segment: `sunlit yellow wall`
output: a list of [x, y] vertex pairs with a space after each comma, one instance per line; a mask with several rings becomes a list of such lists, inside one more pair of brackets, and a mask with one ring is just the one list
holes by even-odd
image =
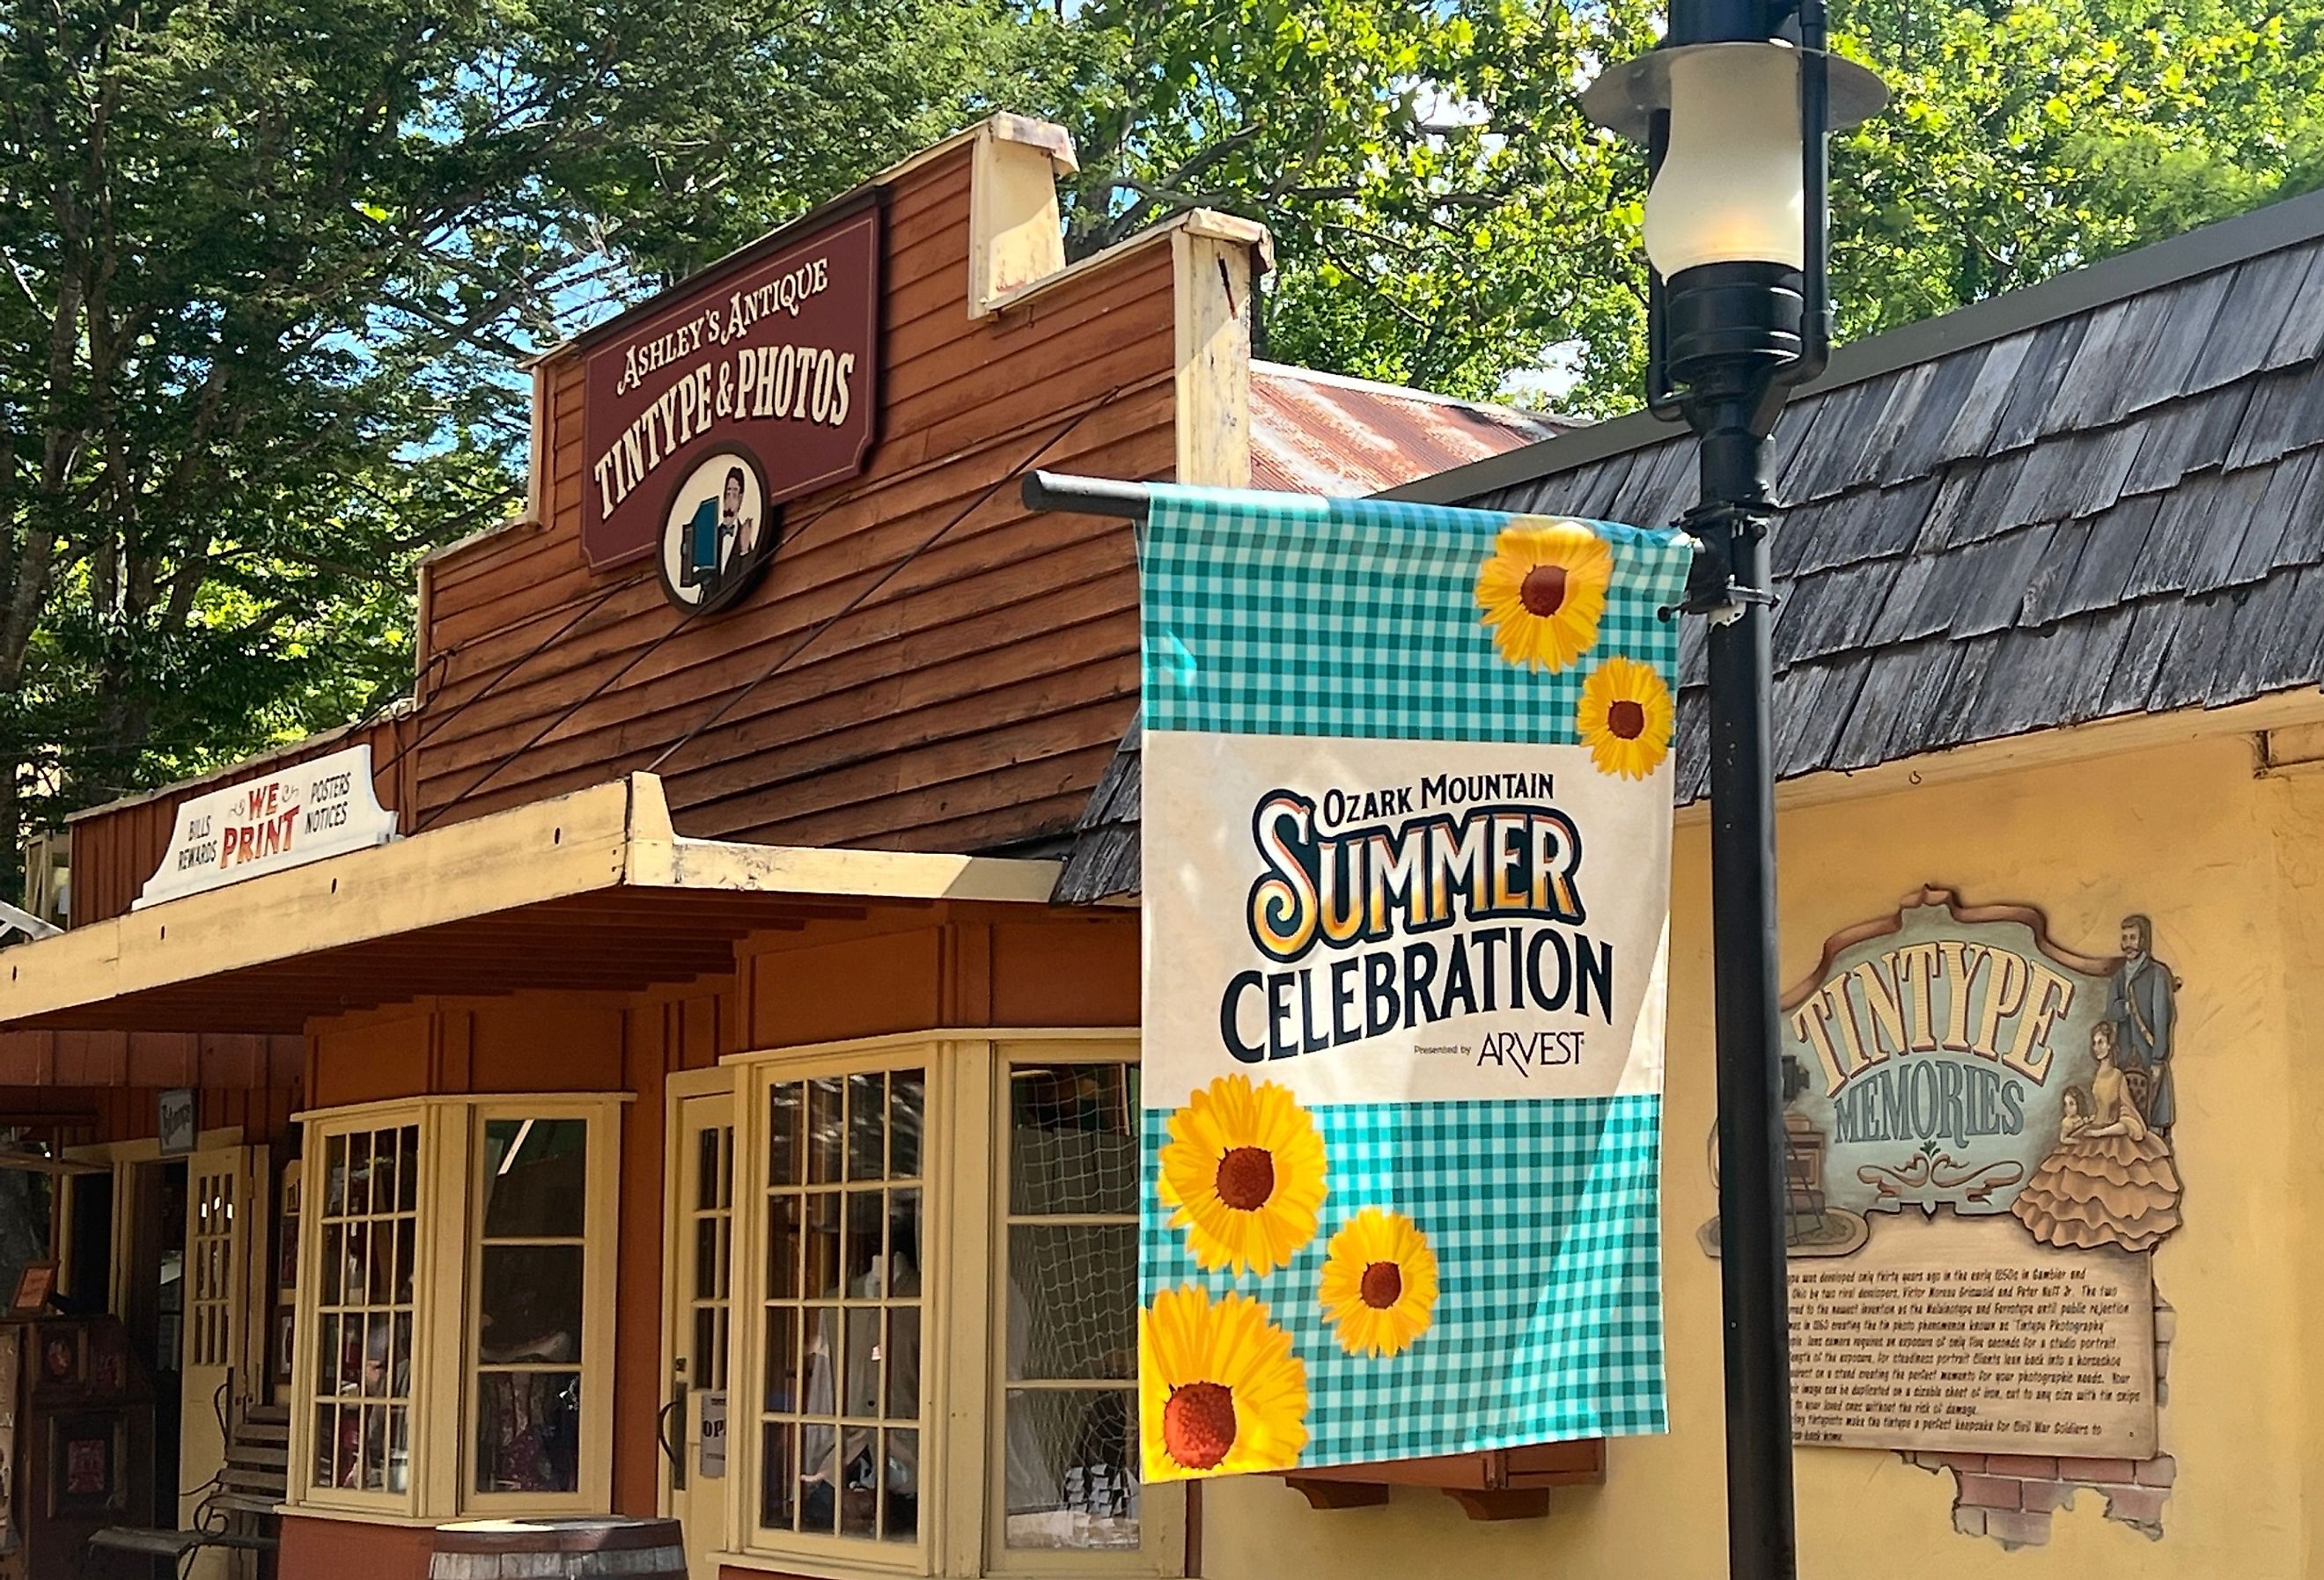
[[[2094, 1492], [2054, 1517], [2048, 1545], [2014, 1551], [1952, 1530], [1953, 1475], [1916, 1469], [1884, 1451], [1810, 1449], [1797, 1455], [1803, 1575], [2054, 1577], [2222, 1576], [2247, 1580], [2324, 1576], [2315, 1529], [2324, 1501], [2323, 1376], [2316, 1361], [2324, 1308], [2324, 767], [2255, 778], [2253, 737], [2227, 735], [1784, 810], [1780, 831], [1785, 984], [1809, 972], [1829, 934], [1886, 911], [1925, 882], [1957, 887], [1969, 901], [2024, 901], [2045, 910], [2060, 943], [2109, 955], [2126, 911], [2153, 915], [2157, 954], [2182, 977], [2177, 1081], [2186, 1225], [2157, 1252], [2157, 1288], [2178, 1310], [2162, 1444], [2180, 1463], [2159, 1542], [2105, 1519]], [[1693, 1238], [1713, 1206], [1705, 1146], [1712, 1120], [1707, 833], [1699, 820], [1681, 828], [1677, 845], [1665, 1223], [1672, 1434], [1614, 1443], [1605, 1486], [1555, 1493], [1547, 1520], [1473, 1524], [1441, 1492], [1399, 1489], [1386, 1508], [1316, 1512], [1277, 1481], [1250, 1479], [1205, 1488], [1204, 1573], [1211, 1580], [1281, 1580], [1289, 1575], [1571, 1575], [1609, 1580], [1724, 1574], [1717, 1273]]]

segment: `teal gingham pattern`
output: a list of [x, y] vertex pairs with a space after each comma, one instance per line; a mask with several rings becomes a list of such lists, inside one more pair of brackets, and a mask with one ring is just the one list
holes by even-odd
[[1574, 714], [1583, 679], [1595, 662], [1617, 654], [1651, 663], [1676, 691], [1677, 623], [1661, 613], [1678, 602], [1692, 556], [1692, 541], [1676, 531], [1586, 522], [1612, 546], [1616, 563], [1596, 645], [1573, 667], [1553, 675], [1503, 661], [1473, 596], [1477, 574], [1510, 516], [1499, 513], [1294, 494], [1156, 487], [1144, 546], [1144, 701], [1147, 729], [1397, 739], [1575, 743]]
[[[1266, 1302], [1305, 1366], [1310, 1401], [1305, 1465], [1362, 1464], [1583, 1437], [1665, 1430], [1657, 1198], [1660, 1096], [1649, 1094], [1596, 1099], [1317, 1106], [1313, 1112], [1327, 1153], [1327, 1193], [1318, 1233], [1287, 1266], [1264, 1277], [1203, 1271], [1152, 1191], [1145, 1193], [1140, 1261], [1147, 1292], [1199, 1283], [1217, 1296], [1233, 1289]], [[1425, 1234], [1439, 1261], [1440, 1292], [1430, 1327], [1406, 1350], [1388, 1358], [1348, 1355], [1324, 1321], [1316, 1292], [1331, 1234], [1368, 1206], [1405, 1213]], [[1149, 1163], [1167, 1140], [1168, 1110], [1147, 1111], [1145, 1143]]]
[[[1305, 1465], [1362, 1464], [1665, 1428], [1658, 1216], [1660, 1095], [1604, 1098], [1316, 1105], [1310, 1110], [1326, 1147], [1328, 1193], [1319, 1232], [1287, 1266], [1262, 1278], [1202, 1271], [1153, 1190], [1170, 1108], [1145, 1111], [1140, 1258], [1144, 1296], [1191, 1283], [1263, 1299], [1305, 1365], [1310, 1398]], [[1581, 686], [1596, 662], [1618, 654], [1650, 663], [1676, 692], [1677, 624], [1663, 613], [1680, 599], [1694, 548], [1682, 533], [1588, 522], [1614, 549], [1615, 568], [1596, 643], [1572, 668], [1552, 674], [1504, 661], [1473, 598], [1477, 574], [1511, 516], [1432, 506], [1157, 486], [1143, 545], [1144, 723], [1148, 731], [1572, 744]], [[1405, 1213], [1425, 1233], [1439, 1261], [1441, 1290], [1430, 1329], [1396, 1357], [1349, 1356], [1324, 1324], [1317, 1287], [1331, 1234], [1365, 1206]]]

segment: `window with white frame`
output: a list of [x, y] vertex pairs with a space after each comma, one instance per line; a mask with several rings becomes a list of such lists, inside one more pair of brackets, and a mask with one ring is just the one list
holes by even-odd
[[1116, 1031], [991, 1039], [946, 1033], [761, 1055], [738, 1061], [738, 1289], [752, 1289], [758, 1309], [733, 1321], [734, 1377], [756, 1404], [756, 1431], [737, 1436], [732, 1497], [744, 1548], [776, 1564], [807, 1558], [822, 1572], [1166, 1576], [1183, 1570], [1184, 1501], [1178, 1489], [1142, 1489], [1138, 1468], [1136, 1384], [1138, 1089], [1135, 1040]]
[[604, 1507], [610, 1492], [611, 1356], [618, 1098], [560, 1095], [512, 1098], [437, 1097], [308, 1115], [305, 1156], [321, 1162], [302, 1229], [304, 1264], [316, 1270], [299, 1290], [293, 1504], [422, 1520], [475, 1514], [579, 1512]]

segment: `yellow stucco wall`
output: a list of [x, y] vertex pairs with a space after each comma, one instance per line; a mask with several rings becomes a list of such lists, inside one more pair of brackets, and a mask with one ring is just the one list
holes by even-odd
[[[2015, 1550], [1953, 1530], [1954, 1481], [1879, 1451], [1811, 1449], [1797, 1454], [1803, 1575], [1943, 1574], [1947, 1580], [2227, 1576], [2259, 1580], [2324, 1575], [2324, 1367], [2311, 1337], [2324, 1321], [2324, 767], [2255, 778], [2253, 737], [2220, 734], [2198, 741], [1785, 808], [1780, 827], [1784, 984], [1812, 970], [1828, 935], [1886, 911], [1924, 882], [1956, 887], [1969, 901], [2018, 901], [2043, 909], [2061, 944], [2110, 955], [2125, 912], [2153, 915], [2156, 954], [2181, 975], [2176, 1148], [2185, 1187], [2186, 1225], [2156, 1252], [2157, 1290], [2177, 1308], [2161, 1441], [2179, 1465], [2159, 1541], [2102, 1517], [2102, 1498], [2088, 1490], [2052, 1519], [2048, 1544]], [[1472, 1523], [1441, 1492], [1398, 1489], [1388, 1507], [1318, 1512], [1275, 1480], [1250, 1478], [1204, 1488], [1203, 1573], [1210, 1580], [1281, 1580], [1286, 1575], [1586, 1576], [1608, 1580], [1725, 1573], [1717, 1270], [1693, 1237], [1713, 1209], [1706, 1143], [1712, 1121], [1707, 831], [1698, 819], [1680, 828], [1676, 847], [1664, 1225], [1672, 1433], [1613, 1444], [1604, 1487], [1556, 1492], [1547, 1520]]]

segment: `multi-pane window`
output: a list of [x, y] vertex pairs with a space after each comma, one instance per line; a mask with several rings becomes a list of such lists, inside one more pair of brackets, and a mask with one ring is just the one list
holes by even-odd
[[1183, 1572], [1185, 1500], [1180, 1488], [1141, 1486], [1138, 1455], [1137, 1322], [1139, 1091], [1134, 1036], [1060, 1030], [995, 1037], [948, 1032], [749, 1056], [738, 1061], [737, 1261], [744, 1267], [732, 1338], [738, 1385], [753, 1391], [735, 1450], [734, 1527], [754, 1553], [807, 1572], [881, 1572], [1157, 1580]]
[[194, 1213], [186, 1256], [189, 1291], [187, 1364], [197, 1367], [218, 1367], [232, 1364], [233, 1280], [236, 1275], [232, 1257], [236, 1174], [232, 1167], [198, 1174], [192, 1182]]
[[325, 1135], [322, 1144], [323, 1167], [316, 1303], [311, 1328], [313, 1377], [309, 1479], [316, 1489], [401, 1494], [409, 1491], [420, 1129], [408, 1123]]
[[473, 1318], [469, 1330], [475, 1426], [470, 1485], [475, 1493], [566, 1494], [579, 1489], [583, 1412], [581, 1365], [586, 1310], [589, 1123], [582, 1118], [489, 1117], [483, 1120], [477, 1160]]
[[1006, 1070], [1007, 1214], [998, 1275], [1006, 1281], [1005, 1357], [1001, 1385], [1004, 1544], [1013, 1548], [1137, 1548], [1139, 1545], [1136, 1369], [1139, 1076], [1135, 1066], [1121, 1062], [1013, 1062]]
[[616, 1098], [576, 1095], [513, 1098], [434, 1097], [313, 1116], [307, 1135], [297, 1320], [300, 1337], [292, 1501], [405, 1518], [583, 1513], [604, 1509], [611, 1495], [611, 1392]]
[[727, 1388], [733, 1206], [732, 1151], [734, 1133], [731, 1125], [707, 1125], [696, 1132], [696, 1199], [687, 1206], [691, 1226], [685, 1298], [687, 1320], [691, 1327], [692, 1389], [721, 1393]]
[[764, 1289], [761, 1294], [764, 1394], [761, 1409], [758, 1523], [769, 1531], [914, 1544], [920, 1536], [922, 1292], [926, 1073], [921, 1067], [900, 1067], [777, 1082], [767, 1092]]

